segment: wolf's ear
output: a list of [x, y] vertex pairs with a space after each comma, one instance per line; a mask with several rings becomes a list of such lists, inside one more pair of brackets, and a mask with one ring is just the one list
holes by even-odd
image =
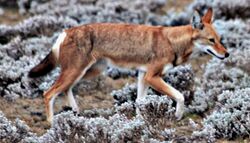
[[200, 14], [199, 14], [197, 10], [196, 9], [193, 15], [191, 20], [191, 24], [194, 29], [198, 29], [202, 30], [204, 26], [202, 22], [202, 18]]
[[202, 22], [206, 23], [210, 23], [208, 24], [212, 23], [213, 12], [212, 8], [209, 8], [206, 13], [202, 18]]

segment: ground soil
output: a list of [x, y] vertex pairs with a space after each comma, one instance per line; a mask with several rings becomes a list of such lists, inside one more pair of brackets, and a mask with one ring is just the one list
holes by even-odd
[[10, 7], [6, 8], [3, 8], [4, 12], [1, 16], [0, 14], [1, 19], [0, 17], [0, 24], [10, 25], [14, 25], [28, 17], [28, 15], [23, 15], [19, 14], [18, 9], [15, 7], [12, 8]]

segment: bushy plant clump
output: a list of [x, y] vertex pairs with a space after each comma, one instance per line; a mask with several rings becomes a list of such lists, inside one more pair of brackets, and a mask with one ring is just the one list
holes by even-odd
[[196, 0], [188, 6], [186, 8], [183, 12], [178, 13], [176, 12], [170, 12], [168, 15], [168, 17], [172, 20], [167, 21], [166, 25], [184, 25], [189, 23], [190, 22], [190, 18], [192, 15], [194, 10], [198, 10], [201, 13], [205, 13], [208, 8], [211, 7], [213, 8], [214, 14], [214, 19], [221, 19], [225, 20], [236, 19], [241, 19], [246, 20], [250, 18], [250, 11], [249, 13], [250, 7], [250, 2], [247, 0], [241, 0], [237, 1], [233, 0], [228, 0], [224, 1], [220, 0]]
[[[244, 49], [249, 49], [250, 42], [247, 40], [245, 39], [249, 39], [250, 35], [249, 33], [250, 31], [249, 23], [250, 25], [250, 20], [246, 21], [244, 21], [241, 19], [233, 19], [235, 20], [230, 20], [226, 21], [222, 20], [216, 20], [214, 23], [215, 28], [218, 29], [218, 32], [222, 38], [221, 41], [223, 45], [225, 45], [226, 48], [235, 49], [235, 48], [239, 50], [239, 49], [243, 50]], [[231, 53], [233, 53], [232, 51]], [[231, 58], [230, 56], [229, 58]]]
[[[52, 38], [43, 37], [37, 38], [31, 38], [27, 40], [22, 41], [20, 37], [14, 39], [8, 44], [0, 47], [0, 74], [1, 72], [0, 79], [0, 83], [1, 87], [0, 89], [1, 95], [11, 100], [15, 99], [21, 96], [32, 97], [36, 97], [37, 93], [44, 89], [43, 85], [39, 85], [39, 80], [30, 80], [27, 76], [28, 71], [37, 63], [43, 58], [48, 50], [47, 47], [51, 46]], [[45, 81], [51, 82], [51, 78], [45, 77]], [[40, 89], [36, 87], [41, 86]]]
[[[20, 12], [23, 13], [27, 12], [29, 13], [43, 15], [51, 15], [55, 16], [59, 15], [69, 17], [67, 18], [73, 19], [81, 23], [106, 22], [119, 22], [138, 23], [151, 24], [155, 25], [162, 24], [167, 20], [163, 17], [156, 13], [157, 9], [164, 6], [166, 2], [165, 0], [145, 0], [147, 1], [136, 0], [132, 2], [128, 0], [121, 1], [121, 0], [116, 1], [110, 0], [95, 1], [95, 0], [86, 1], [66, 0], [55, 0], [53, 1], [49, 1], [44, 3], [40, 1], [32, 1], [29, 3], [30, 7], [26, 8], [23, 5], [26, 3], [20, 3]], [[48, 9], [52, 9], [49, 12]]]
[[[250, 111], [249, 113], [250, 105], [250, 91], [249, 87], [244, 89], [239, 89], [235, 91], [225, 91], [221, 94], [218, 97], [218, 101], [215, 109], [203, 122], [203, 126], [204, 124], [203, 130], [199, 132], [196, 132], [193, 134], [199, 136], [204, 137], [209, 137], [206, 135], [210, 134], [208, 135], [218, 138], [231, 138], [229, 139], [240, 137], [249, 137], [250, 133], [249, 127], [250, 125]], [[203, 134], [204, 131], [208, 132], [207, 134]], [[213, 128], [213, 130], [209, 129]]]
[[4, 143], [17, 142], [21, 142], [24, 138], [33, 136], [36, 135], [30, 132], [30, 128], [22, 121], [19, 119], [17, 119], [13, 122], [9, 121], [1, 111], [0, 114], [0, 141]]
[[77, 24], [77, 22], [75, 20], [65, 17], [45, 16], [37, 15], [27, 19], [20, 23], [14, 26], [0, 25], [0, 44], [8, 44], [13, 38], [20, 37], [22, 41], [23, 40], [29, 38], [43, 36], [52, 36], [53, 33], [59, 31], [61, 32], [63, 28], [67, 28], [69, 27], [76, 26]]
[[213, 59], [207, 64], [205, 68], [205, 72], [201, 79], [200, 84], [200, 85], [194, 93], [194, 99], [189, 107], [190, 109], [195, 111], [198, 112], [203, 112], [206, 110], [213, 108], [214, 105], [217, 100], [217, 96], [223, 92], [224, 90], [228, 90], [235, 91], [235, 90], [248, 87], [250, 83], [250, 79], [249, 74], [236, 67], [229, 67], [224, 64], [224, 63], [220, 62], [219, 63], [217, 59]]
[[122, 115], [116, 114], [109, 118], [109, 120], [101, 117], [88, 119], [83, 117], [78, 117], [74, 116], [71, 112], [66, 112], [68, 113], [63, 113], [56, 117], [55, 121], [52, 128], [44, 135], [40, 137], [31, 137], [26, 139], [26, 142], [66, 142], [70, 141], [83, 142], [110, 142], [125, 141], [123, 142], [130, 141], [136, 141], [141, 140], [142, 134], [148, 135], [150, 133], [147, 130], [144, 122], [139, 119], [134, 119], [130, 120], [126, 118], [126, 117]]

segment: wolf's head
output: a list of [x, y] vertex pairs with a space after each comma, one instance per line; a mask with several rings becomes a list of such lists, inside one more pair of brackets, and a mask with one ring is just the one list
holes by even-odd
[[203, 18], [196, 10], [191, 20], [191, 23], [194, 30], [195, 28], [196, 34], [193, 42], [195, 47], [194, 48], [221, 59], [227, 58], [229, 55], [226, 48], [221, 44], [221, 39], [212, 25], [212, 22], [213, 12], [211, 8], [209, 8]]

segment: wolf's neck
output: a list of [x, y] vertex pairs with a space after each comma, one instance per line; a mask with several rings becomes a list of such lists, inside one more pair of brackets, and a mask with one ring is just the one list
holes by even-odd
[[186, 61], [192, 52], [193, 46], [193, 37], [196, 32], [192, 27], [191, 25], [186, 25], [186, 26], [168, 27], [164, 30], [166, 30], [165, 33], [166, 38], [170, 41], [171, 45], [171, 46], [173, 49], [178, 58], [178, 63], [182, 63]]
[[167, 35], [166, 35], [170, 42], [173, 49], [176, 51], [180, 52], [180, 50], [184, 50], [184, 49], [189, 47], [192, 46], [192, 41], [193, 31], [194, 31], [191, 25], [188, 25], [184, 26], [170, 27], [166, 28], [166, 31]]

